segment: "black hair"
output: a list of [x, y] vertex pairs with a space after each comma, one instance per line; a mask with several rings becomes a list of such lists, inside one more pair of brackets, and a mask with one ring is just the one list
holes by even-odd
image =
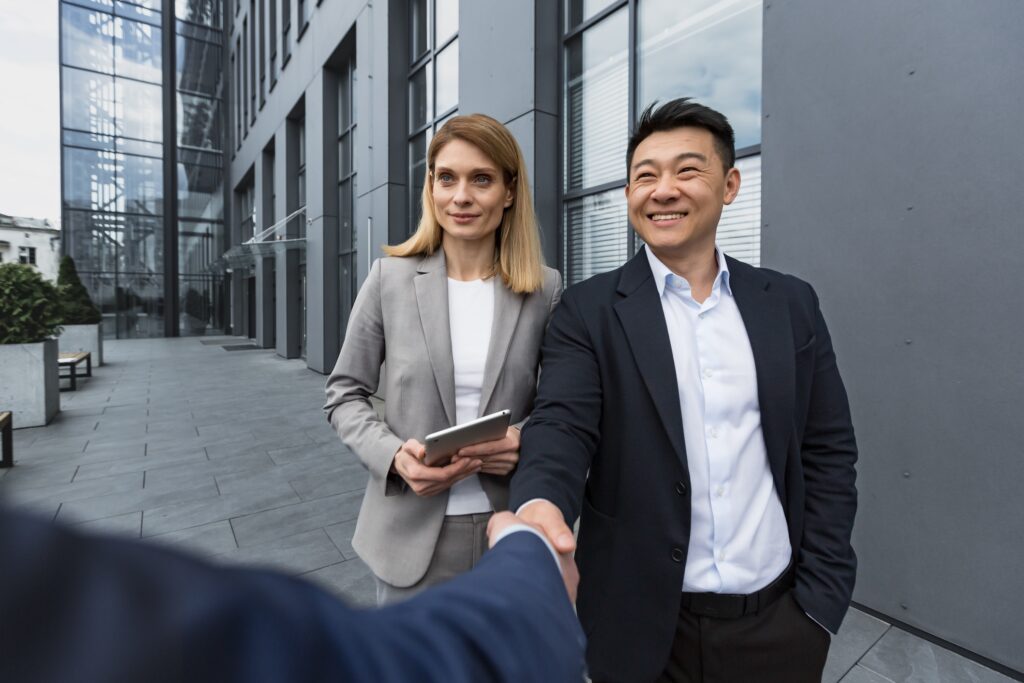
[[733, 167], [735, 160], [735, 147], [734, 132], [726, 117], [719, 112], [696, 102], [688, 97], [681, 97], [667, 102], [661, 106], [655, 101], [645, 109], [639, 118], [631, 134], [627, 149], [627, 179], [630, 173], [633, 157], [636, 149], [642, 141], [654, 133], [672, 130], [684, 127], [695, 127], [705, 129], [713, 135], [715, 150], [722, 161], [726, 171]]

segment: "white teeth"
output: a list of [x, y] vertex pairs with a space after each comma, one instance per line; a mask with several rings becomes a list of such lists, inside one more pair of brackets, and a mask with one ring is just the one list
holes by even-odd
[[669, 214], [652, 214], [652, 220], [673, 220], [678, 219], [683, 217], [685, 215], [682, 213], [673, 213]]

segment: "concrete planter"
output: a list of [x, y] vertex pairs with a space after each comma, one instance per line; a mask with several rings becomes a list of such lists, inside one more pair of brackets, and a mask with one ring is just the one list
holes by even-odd
[[60, 353], [69, 352], [90, 352], [93, 368], [103, 366], [103, 341], [101, 323], [96, 324], [64, 325], [63, 330], [59, 337], [59, 349]]
[[10, 410], [14, 415], [14, 424], [16, 428], [43, 426], [51, 421], [60, 408], [58, 369], [58, 340], [50, 339], [42, 342], [30, 344], [10, 344], [0, 345], [0, 410]]

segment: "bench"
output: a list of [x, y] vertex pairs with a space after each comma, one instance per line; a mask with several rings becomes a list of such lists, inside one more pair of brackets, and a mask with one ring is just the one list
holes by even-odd
[[2, 459], [0, 459], [0, 467], [13, 467], [13, 424], [12, 413], [8, 411], [2, 411], [0, 414], [0, 439], [2, 439]]
[[[58, 368], [68, 368], [70, 374], [61, 374], [59, 379], [70, 379], [70, 386], [66, 389], [61, 387], [61, 391], [68, 390], [73, 391], [77, 389], [77, 379], [79, 376], [86, 377], [91, 377], [91, 352], [67, 352], [58, 354]], [[79, 375], [77, 368], [82, 362], [86, 362], [86, 371], [84, 375]]]

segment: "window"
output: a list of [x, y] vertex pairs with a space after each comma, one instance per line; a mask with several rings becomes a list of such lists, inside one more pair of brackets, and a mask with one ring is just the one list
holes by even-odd
[[29, 247], [21, 246], [19, 249], [19, 263], [34, 265], [36, 264], [36, 247]]
[[257, 52], [257, 48], [255, 4], [255, 0], [250, 0], [250, 12], [247, 18], [248, 22], [249, 58], [249, 83], [250, 105], [250, 124], [255, 124], [257, 112], [256, 98], [257, 90], [257, 76], [256, 72]]
[[338, 248], [339, 326], [339, 340], [344, 337], [355, 296], [358, 290], [356, 278], [357, 238], [354, 217], [356, 175], [353, 144], [355, 125], [355, 62], [350, 59], [342, 67], [338, 87], [338, 215], [339, 233]]
[[641, 246], [627, 222], [626, 202], [621, 189], [626, 183], [625, 154], [629, 131], [638, 114], [650, 103], [688, 95], [726, 114], [735, 129], [739, 168], [744, 180], [739, 198], [724, 210], [719, 226], [718, 243], [729, 254], [758, 265], [760, 234], [760, 164], [761, 26], [762, 0], [565, 0], [563, 156], [564, 183], [562, 265], [568, 285], [620, 265]]
[[297, 0], [298, 20], [298, 26], [297, 39], [300, 40], [304, 34], [309, 24], [309, 16], [310, 8], [307, 0]]
[[249, 122], [249, 101], [250, 103], [249, 91], [250, 51], [248, 36], [248, 17], [243, 19], [243, 25], [241, 38], [242, 42], [242, 75], [241, 82], [243, 110], [243, 135], [247, 135]]
[[[297, 186], [297, 199], [299, 207], [306, 207], [306, 139], [305, 120], [303, 116], [297, 123], [298, 138], [296, 178]], [[303, 220], [298, 222], [299, 236], [303, 238], [306, 236], [306, 218], [304, 215]]]
[[282, 25], [281, 48], [282, 58], [281, 65], [282, 71], [290, 58], [290, 43], [291, 13], [291, 4], [290, 0], [281, 0], [281, 13]]
[[268, 32], [269, 36], [270, 56], [269, 61], [270, 83], [269, 89], [272, 91], [277, 81], [277, 67], [276, 60], [278, 52], [277, 47], [277, 0], [270, 0], [269, 9], [269, 27]]
[[409, 153], [409, 234], [414, 231], [422, 211], [421, 199], [426, 168], [427, 149], [433, 133], [449, 118], [457, 114], [459, 73], [458, 0], [412, 0], [410, 10], [410, 68], [408, 85]]
[[259, 52], [258, 59], [259, 63], [260, 101], [261, 110], [265, 104], [266, 92], [266, 52], [265, 48], [266, 40], [266, 0], [259, 0]]

